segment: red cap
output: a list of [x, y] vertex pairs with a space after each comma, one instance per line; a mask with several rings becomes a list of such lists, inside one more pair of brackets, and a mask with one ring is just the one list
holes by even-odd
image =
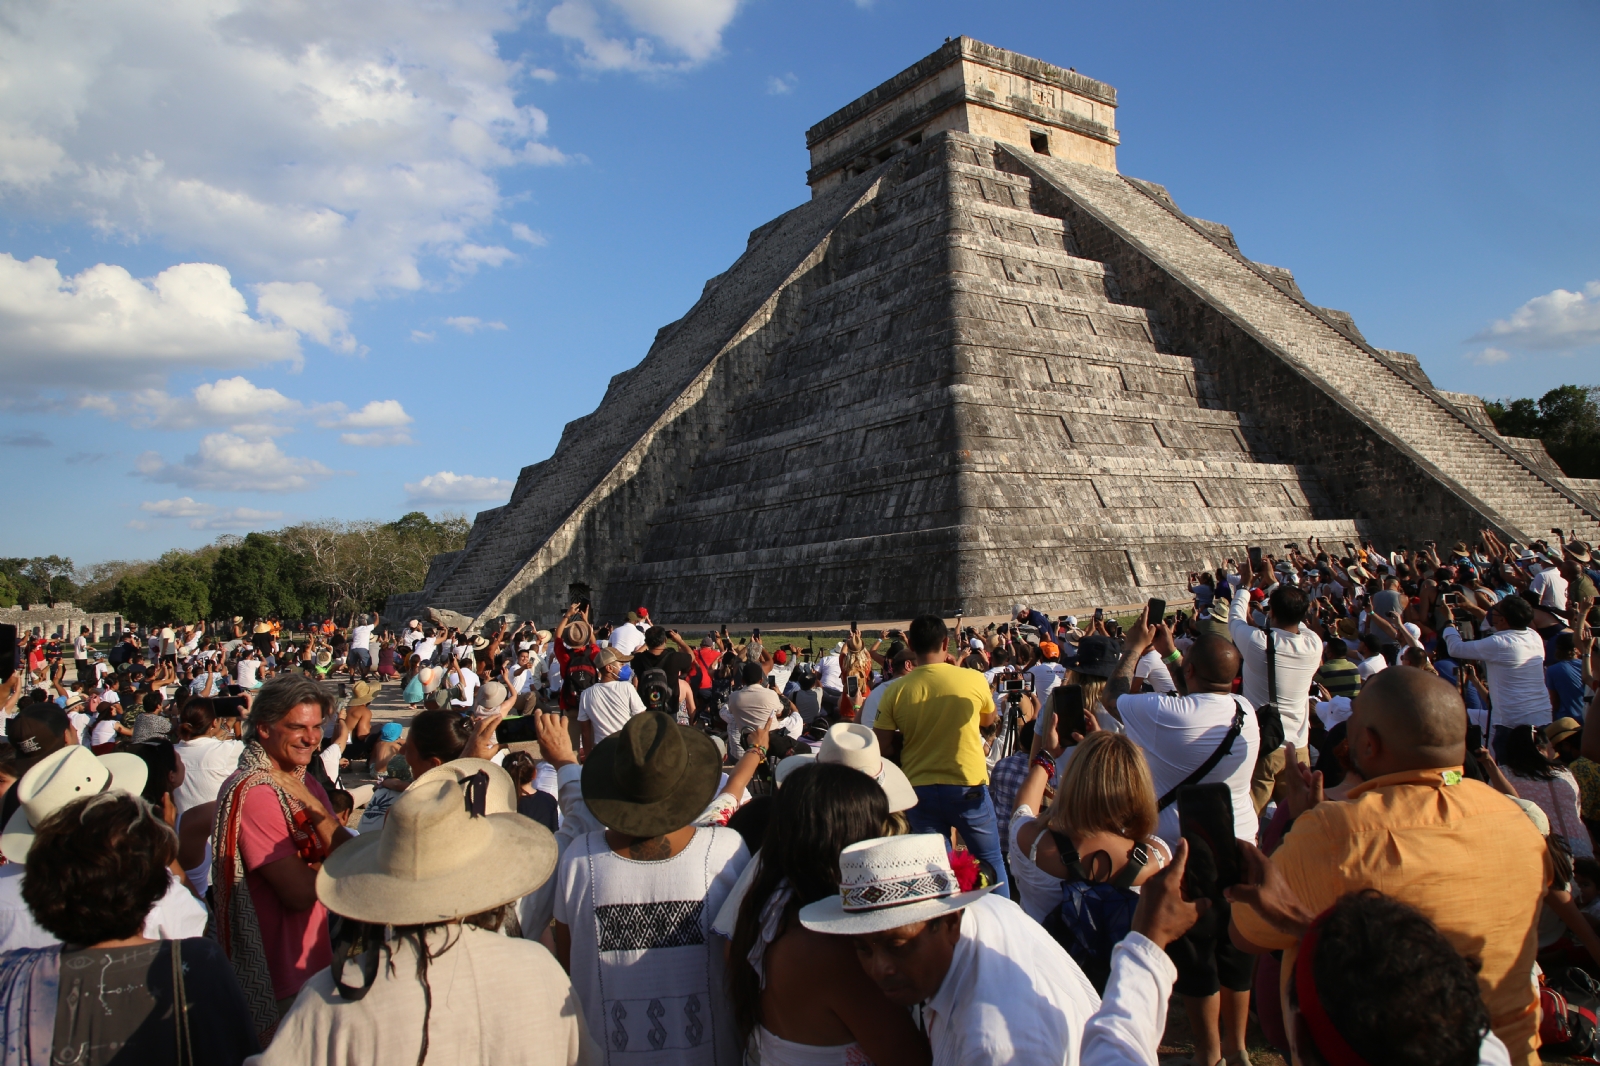
[[1265, 599], [1265, 594], [1263, 590], [1259, 588], [1253, 588], [1250, 593], [1250, 597], [1252, 601], [1259, 601]]
[[774, 656], [774, 663], [781, 665], [786, 664], [787, 660], [787, 654], [782, 650], [778, 650]]
[[646, 607], [641, 606], [636, 608], [635, 609], [635, 613], [642, 617], [649, 617], [649, 613]]

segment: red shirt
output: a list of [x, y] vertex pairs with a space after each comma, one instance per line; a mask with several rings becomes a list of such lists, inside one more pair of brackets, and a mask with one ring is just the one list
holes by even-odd
[[[258, 868], [281, 858], [297, 856], [296, 848], [274, 789], [263, 783], [250, 789], [244, 797], [239, 830], [239, 846], [246, 872], [246, 880], [255, 909], [276, 999], [295, 996], [310, 977], [331, 964], [331, 947], [327, 913], [319, 900], [308, 911], [289, 912]], [[304, 784], [328, 808], [329, 800], [318, 782], [308, 776]]]

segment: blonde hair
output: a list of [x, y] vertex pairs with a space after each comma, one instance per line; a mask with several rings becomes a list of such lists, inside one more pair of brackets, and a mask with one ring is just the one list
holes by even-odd
[[1066, 683], [1081, 685], [1083, 692], [1083, 706], [1098, 713], [1101, 697], [1107, 682], [1107, 678], [1083, 674], [1073, 671], [1070, 675]]
[[1146, 840], [1156, 829], [1158, 817], [1153, 781], [1141, 749], [1123, 734], [1099, 731], [1090, 734], [1077, 748], [1063, 773], [1048, 819], [1049, 828], [1072, 836], [1104, 831], [1136, 841]]

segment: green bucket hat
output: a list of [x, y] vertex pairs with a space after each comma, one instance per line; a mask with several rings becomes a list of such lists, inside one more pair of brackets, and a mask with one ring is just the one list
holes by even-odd
[[633, 837], [656, 837], [681, 828], [702, 812], [716, 794], [720, 779], [722, 756], [709, 737], [661, 712], [645, 712], [632, 716], [622, 729], [597, 744], [584, 764], [581, 779], [583, 798], [590, 811], [607, 827]]

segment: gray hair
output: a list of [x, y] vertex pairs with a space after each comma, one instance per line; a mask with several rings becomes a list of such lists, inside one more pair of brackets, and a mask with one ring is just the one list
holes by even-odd
[[316, 704], [324, 717], [333, 707], [333, 697], [315, 681], [300, 675], [286, 673], [265, 682], [251, 703], [244, 736], [245, 741], [258, 740], [260, 727], [272, 725], [284, 719], [297, 706], [307, 703]]

